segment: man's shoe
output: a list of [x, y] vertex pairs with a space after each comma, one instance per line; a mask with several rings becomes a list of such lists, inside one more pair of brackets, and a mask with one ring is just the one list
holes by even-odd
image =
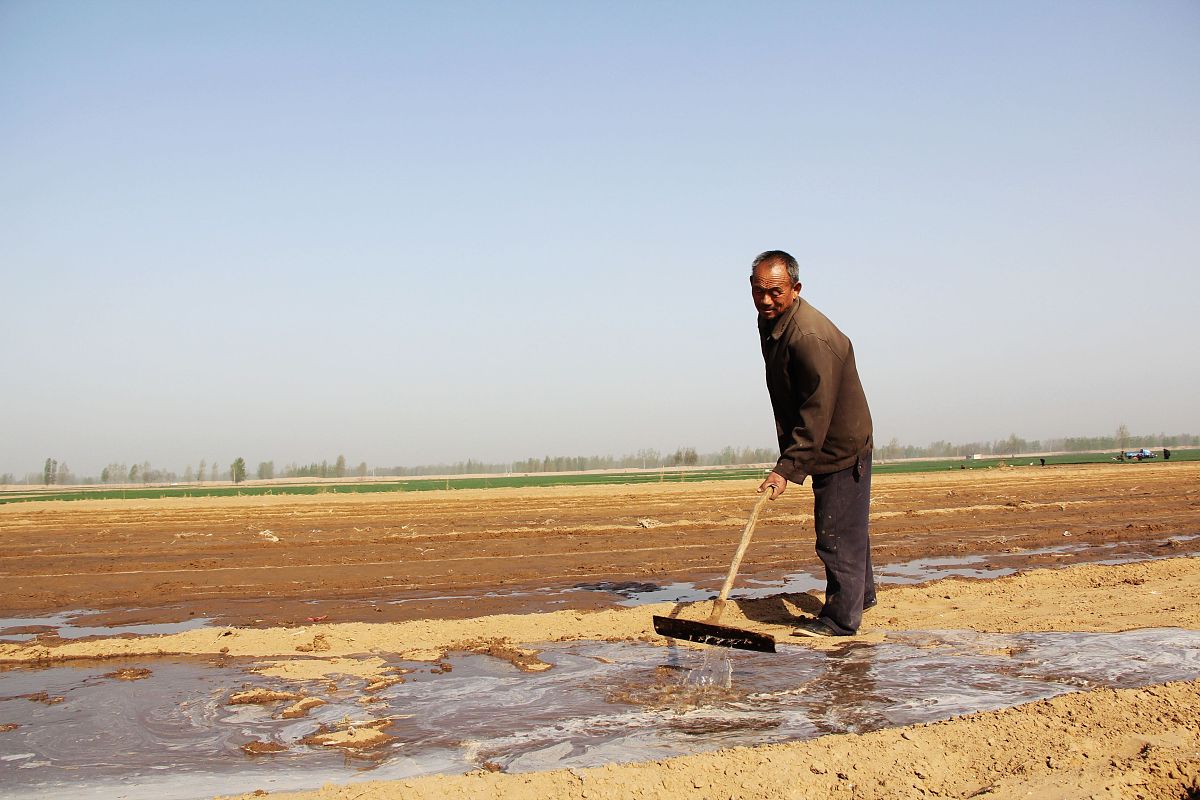
[[865, 611], [870, 609], [874, 607], [878, 604], [877, 598], [871, 598], [871, 599], [864, 601], [863, 610]]
[[819, 619], [805, 619], [798, 623], [797, 627], [792, 632], [792, 636], [799, 636], [817, 638], [822, 638], [843, 636], [848, 634], [841, 634], [831, 628], [823, 621]]

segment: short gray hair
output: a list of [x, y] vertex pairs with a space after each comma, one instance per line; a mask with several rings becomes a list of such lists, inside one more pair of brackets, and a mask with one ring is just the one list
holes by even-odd
[[752, 273], [762, 264], [781, 263], [786, 269], [792, 284], [799, 283], [799, 268], [796, 259], [787, 252], [780, 250], [769, 250], [758, 255], [754, 260], [752, 264]]

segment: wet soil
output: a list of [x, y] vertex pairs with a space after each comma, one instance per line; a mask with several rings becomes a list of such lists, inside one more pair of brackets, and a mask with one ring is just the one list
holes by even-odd
[[[646, 600], [691, 599], [718, 589], [754, 497], [752, 483], [732, 482], [414, 493], [21, 503], [0, 506], [0, 608], [15, 620], [82, 609], [103, 611], [86, 619], [87, 626], [138, 626], [203, 619], [217, 625], [248, 627], [304, 625], [317, 620], [379, 622], [612, 607], [638, 593]], [[875, 477], [872, 513], [874, 557], [882, 582], [904, 583], [938, 575], [926, 569], [904, 571], [922, 560], [943, 558], [982, 577], [1032, 567], [1195, 554], [1200, 545], [1200, 463], [1024, 467]], [[818, 587], [821, 568], [812, 548], [811, 495], [807, 487], [794, 487], [765, 512], [741, 570], [741, 586], [769, 591], [799, 577]]]

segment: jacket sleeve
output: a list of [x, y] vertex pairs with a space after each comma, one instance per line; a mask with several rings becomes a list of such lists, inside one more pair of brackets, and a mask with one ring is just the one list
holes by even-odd
[[780, 457], [774, 471], [794, 483], [802, 483], [811, 472], [812, 466], [824, 443], [832, 418], [842, 378], [843, 362], [825, 341], [817, 336], [810, 334], [798, 337], [789, 342], [788, 372], [793, 394], [799, 406], [795, 415], [796, 426], [790, 430], [779, 430]]

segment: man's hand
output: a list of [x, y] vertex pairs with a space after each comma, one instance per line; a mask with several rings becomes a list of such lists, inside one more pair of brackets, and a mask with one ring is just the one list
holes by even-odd
[[756, 493], [761, 493], [766, 490], [771, 490], [770, 499], [774, 500], [783, 494], [786, 489], [788, 483], [787, 479], [775, 472], [771, 472], [758, 488]]

